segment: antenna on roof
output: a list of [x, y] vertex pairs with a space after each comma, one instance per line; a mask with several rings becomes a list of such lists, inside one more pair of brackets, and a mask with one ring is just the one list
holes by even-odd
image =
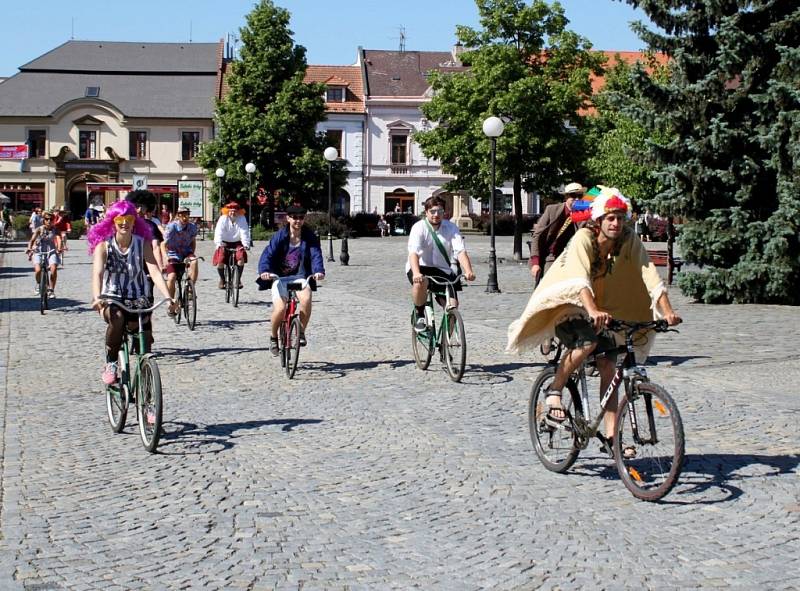
[[405, 52], [406, 44], [406, 39], [405, 28], [404, 26], [400, 26], [399, 47], [399, 51], [401, 52]]
[[73, 40], [75, 39], [74, 32], [74, 17], [72, 17], [71, 22], [71, 35], [70, 39]]
[[190, 19], [189, 34], [189, 43], [192, 43], [192, 22]]

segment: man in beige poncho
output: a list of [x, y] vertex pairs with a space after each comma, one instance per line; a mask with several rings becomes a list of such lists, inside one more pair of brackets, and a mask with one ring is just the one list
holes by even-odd
[[[545, 401], [548, 408], [546, 422], [555, 427], [566, 419], [561, 402], [561, 394], [569, 376], [593, 351], [602, 352], [613, 348], [622, 341], [618, 335], [600, 332], [612, 318], [636, 322], [647, 322], [660, 314], [671, 326], [680, 323], [681, 319], [673, 310], [664, 284], [640, 240], [624, 222], [631, 216], [631, 203], [616, 189], [605, 187], [592, 203], [591, 222], [578, 231], [536, 288], [522, 315], [509, 326], [507, 351], [519, 353], [536, 347], [556, 335], [569, 350], [562, 358]], [[605, 391], [614, 374], [616, 359], [598, 356], [597, 364], [601, 377], [600, 392]], [[609, 401], [605, 419], [606, 435], [610, 442], [617, 400], [615, 394]], [[654, 338], [651, 332], [637, 351], [637, 359], [644, 361]]]

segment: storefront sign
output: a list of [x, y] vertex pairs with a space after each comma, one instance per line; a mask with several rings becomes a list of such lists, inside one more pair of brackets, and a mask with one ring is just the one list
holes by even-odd
[[0, 159], [26, 159], [29, 157], [28, 144], [19, 144], [17, 145], [0, 145]]
[[202, 181], [181, 181], [178, 183], [179, 205], [190, 209], [190, 217], [203, 218], [203, 185]]

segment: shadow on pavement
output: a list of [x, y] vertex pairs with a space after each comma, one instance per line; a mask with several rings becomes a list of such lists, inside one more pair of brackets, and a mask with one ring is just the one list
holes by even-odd
[[227, 320], [211, 320], [198, 322], [198, 326], [206, 326], [223, 329], [232, 330], [240, 325], [266, 323], [266, 319], [262, 319], [248, 320], [237, 320], [233, 319]]
[[546, 364], [542, 363], [539, 364], [527, 362], [521, 363], [510, 363], [490, 365], [468, 364], [465, 370], [461, 383], [471, 385], [501, 384], [510, 382], [514, 380], [513, 373], [516, 370]]
[[656, 355], [648, 357], [646, 365], [650, 365], [669, 364], [675, 366], [681, 365], [689, 361], [697, 359], [711, 359], [711, 356], [702, 355], [688, 356], [662, 356]]
[[33, 267], [32, 266], [28, 267], [0, 267], [0, 276], [6, 277], [23, 275], [30, 274], [32, 279], [31, 282], [33, 285]]
[[[52, 299], [48, 303], [49, 308], [44, 314], [56, 312], [69, 313], [93, 311], [85, 304], [87, 302], [57, 297]], [[33, 289], [31, 289], [31, 296], [23, 298], [8, 298], [8, 310], [13, 312], [18, 311], [36, 311], [38, 315], [40, 308], [40, 301], [39, 296], [33, 294]]]
[[191, 349], [181, 349], [165, 347], [160, 347], [156, 344], [155, 350], [159, 355], [175, 361], [176, 365], [181, 365], [208, 358], [223, 355], [225, 356], [258, 351], [266, 351], [265, 347], [226, 347]]
[[404, 359], [371, 361], [344, 363], [322, 362], [304, 362], [301, 355], [297, 370], [296, 378], [299, 377], [306, 379], [318, 380], [344, 377], [349, 373], [369, 369], [373, 369], [384, 366], [391, 369], [395, 369], [408, 365], [414, 365], [413, 361]]
[[[298, 426], [321, 423], [323, 419], [306, 419], [288, 418], [286, 419], [274, 419], [203, 425], [192, 423], [173, 421], [164, 423], [164, 431], [159, 449], [159, 453], [163, 455], [184, 455], [206, 453], [217, 453], [232, 448], [235, 444], [234, 440], [247, 435], [241, 431], [257, 430], [266, 427], [280, 425], [282, 432], [291, 432]], [[179, 444], [184, 447], [183, 451], [170, 451], [170, 447]], [[212, 447], [218, 445], [218, 450]]]

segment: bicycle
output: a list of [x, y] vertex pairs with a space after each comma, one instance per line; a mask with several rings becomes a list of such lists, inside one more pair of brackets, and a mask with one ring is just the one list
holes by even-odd
[[[601, 398], [599, 414], [591, 420], [587, 382], [587, 369], [593, 358], [581, 365], [568, 379], [562, 402], [566, 418], [557, 428], [544, 421], [549, 407], [544, 403], [565, 346], [559, 343], [553, 361], [539, 375], [533, 385], [529, 401], [528, 420], [531, 439], [538, 459], [549, 470], [563, 474], [574, 464], [581, 450], [586, 449], [593, 437], [597, 437], [614, 459], [616, 468], [624, 485], [638, 500], [653, 501], [661, 499], [673, 488], [682, 470], [685, 454], [685, 444], [682, 420], [676, 403], [665, 389], [649, 380], [645, 368], [636, 364], [633, 348], [634, 334], [642, 330], [653, 329], [657, 332], [678, 332], [669, 328], [665, 320], [638, 323], [611, 320], [609, 330], [625, 330], [625, 344], [608, 353], [626, 353], [621, 361], [617, 361], [615, 374]], [[624, 388], [624, 397], [620, 396], [615, 418], [615, 430], [612, 442], [598, 432], [608, 401], [621, 383]]]
[[52, 253], [57, 253], [57, 249], [50, 249], [43, 251], [37, 248], [35, 251], [31, 252], [31, 258], [35, 255], [39, 256], [40, 275], [38, 284], [40, 303], [40, 312], [43, 316], [49, 308], [50, 271], [49, 268], [49, 259]]
[[[129, 332], [127, 319], [124, 323], [122, 345], [118, 357], [119, 382], [106, 386], [106, 401], [108, 417], [111, 428], [114, 433], [121, 433], [125, 425], [129, 402], [134, 399], [140, 436], [144, 448], [151, 453], [155, 453], [160, 438], [163, 413], [162, 385], [158, 366], [152, 353], [142, 353], [146, 348], [145, 335], [142, 318], [144, 314], [150, 313], [169, 300], [164, 299], [147, 309], [132, 309], [118, 301], [108, 298], [100, 298], [107, 304], [117, 306], [128, 313], [138, 314], [138, 332]], [[131, 364], [131, 353], [136, 356]]]
[[180, 324], [182, 313], [185, 318], [190, 331], [194, 330], [196, 323], [197, 307], [197, 299], [195, 282], [189, 278], [188, 267], [190, 263], [199, 260], [206, 260], [202, 257], [193, 256], [195, 257], [187, 257], [183, 260], [184, 270], [176, 280], [176, 301], [180, 304], [174, 317], [175, 324]]
[[[440, 285], [446, 286], [444, 298], [444, 311], [441, 317], [441, 323], [437, 332], [433, 302], [434, 296], [433, 292], [428, 288], [426, 307], [426, 329], [419, 333], [415, 327], [418, 316], [416, 307], [412, 305], [411, 324], [412, 347], [416, 364], [419, 369], [424, 370], [428, 368], [435, 349], [439, 350], [441, 360], [452, 381], [459, 382], [464, 374], [466, 358], [466, 338], [463, 320], [458, 310], [450, 301], [455, 298], [454, 286], [460, 281], [461, 273], [453, 281], [429, 276], [429, 280]], [[440, 306], [442, 296], [438, 295], [436, 299]]]
[[236, 264], [236, 253], [238, 248], [226, 248], [225, 249], [224, 276], [225, 286], [225, 299], [226, 303], [232, 302], [234, 307], [238, 307], [240, 286], [242, 267]]
[[[292, 379], [295, 375], [299, 358], [300, 346], [300, 336], [303, 331], [299, 311], [299, 300], [296, 292], [303, 289], [303, 281], [293, 281], [286, 284], [289, 295], [278, 331], [279, 351], [279, 358], [288, 378]], [[317, 290], [317, 283], [312, 274], [305, 279], [312, 292]], [[271, 288], [273, 280], [278, 282], [279, 278], [266, 280], [265, 288]]]

